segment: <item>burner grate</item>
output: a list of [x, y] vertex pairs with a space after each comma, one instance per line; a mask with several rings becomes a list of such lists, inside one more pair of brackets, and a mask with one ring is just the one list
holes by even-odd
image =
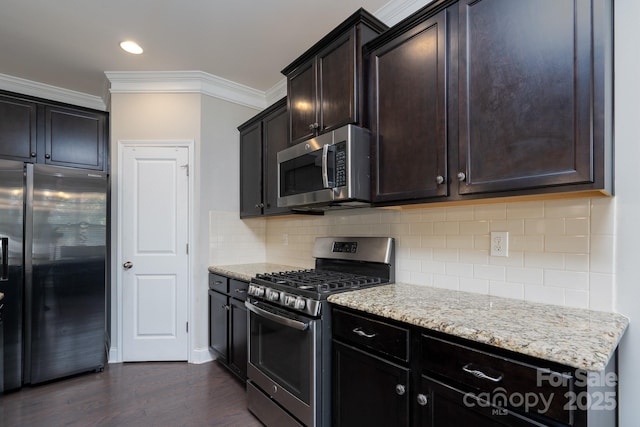
[[284, 286], [302, 290], [313, 290], [320, 293], [329, 293], [333, 291], [358, 288], [382, 283], [382, 279], [377, 277], [365, 276], [342, 272], [323, 270], [312, 269], [308, 270], [290, 271], [265, 274], [258, 274], [257, 278]]

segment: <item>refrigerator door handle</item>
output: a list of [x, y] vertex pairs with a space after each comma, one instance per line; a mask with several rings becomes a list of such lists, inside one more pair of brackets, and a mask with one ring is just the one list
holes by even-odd
[[8, 237], [0, 237], [1, 245], [1, 252], [2, 268], [0, 271], [0, 281], [8, 281], [9, 266], [8, 265]]

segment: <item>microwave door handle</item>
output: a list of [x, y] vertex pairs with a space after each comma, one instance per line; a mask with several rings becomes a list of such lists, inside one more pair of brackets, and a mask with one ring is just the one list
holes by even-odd
[[331, 188], [335, 187], [335, 181], [329, 181], [328, 170], [328, 155], [329, 151], [334, 151], [334, 147], [328, 144], [323, 145], [322, 162], [322, 172], [323, 188]]
[[322, 159], [322, 172], [323, 188], [329, 188], [328, 173], [328, 154], [329, 146], [330, 145], [326, 144], [323, 146]]

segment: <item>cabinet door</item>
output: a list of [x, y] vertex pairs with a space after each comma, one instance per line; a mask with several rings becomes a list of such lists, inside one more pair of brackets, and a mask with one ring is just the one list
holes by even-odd
[[264, 214], [268, 215], [287, 212], [288, 208], [280, 208], [277, 206], [278, 188], [278, 174], [277, 153], [282, 150], [288, 147], [289, 139], [289, 118], [285, 104], [282, 107], [264, 118], [263, 123], [264, 132], [263, 159], [263, 178], [264, 186], [263, 190]]
[[[106, 114], [102, 113], [56, 106], [45, 106], [45, 145], [44, 162], [48, 164], [89, 169], [103, 170], [105, 165], [106, 123]], [[39, 156], [38, 161], [42, 161]]]
[[322, 132], [334, 129], [346, 124], [357, 122], [356, 99], [355, 93], [356, 83], [355, 58], [356, 54], [355, 47], [356, 29], [354, 28], [332, 43], [325, 49], [319, 53], [317, 58], [319, 121], [319, 131]]
[[210, 322], [209, 329], [209, 345], [211, 349], [215, 351], [222, 362], [226, 363], [228, 359], [228, 335], [229, 317], [228, 313], [230, 309], [228, 302], [228, 296], [215, 291], [209, 290], [209, 318]]
[[240, 136], [240, 218], [248, 217], [261, 216], [262, 212], [262, 124], [259, 120], [252, 126], [243, 130]]
[[409, 426], [410, 389], [409, 384], [409, 369], [394, 364], [356, 349], [334, 341], [333, 346], [333, 393], [332, 426], [365, 426], [372, 427]]
[[9, 160], [26, 161], [35, 161], [36, 153], [36, 121], [37, 107], [35, 103], [5, 95], [0, 95], [0, 158]]
[[243, 301], [231, 298], [230, 301], [230, 323], [229, 342], [229, 366], [233, 371], [237, 372], [242, 379], [246, 379], [247, 375], [247, 364], [248, 360], [247, 341], [247, 312]]
[[316, 129], [314, 125], [318, 123], [316, 99], [317, 88], [316, 87], [316, 64], [314, 59], [304, 64], [297, 70], [288, 77], [288, 106], [290, 121], [290, 140], [292, 145], [309, 138], [315, 135]]
[[445, 62], [446, 58], [446, 11], [445, 10], [370, 53], [369, 65], [370, 85], [373, 92], [370, 117], [374, 142], [373, 149], [373, 200], [377, 202], [415, 199], [447, 195], [446, 118]]
[[531, 427], [535, 426], [542, 427], [548, 424], [539, 423], [516, 413], [492, 406], [487, 402], [476, 399], [473, 393], [466, 393], [455, 388], [422, 375], [422, 383], [416, 399], [418, 401], [417, 414], [418, 425], [429, 427], [471, 426], [476, 427]]
[[459, 171], [465, 174], [458, 190], [462, 194], [523, 189], [572, 183], [588, 183], [593, 181], [591, 110], [592, 101], [591, 68], [591, 4], [589, 0], [461, 0], [459, 4]]

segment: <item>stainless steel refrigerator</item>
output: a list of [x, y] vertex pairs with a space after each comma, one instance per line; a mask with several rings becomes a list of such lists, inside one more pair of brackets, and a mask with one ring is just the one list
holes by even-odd
[[106, 280], [107, 176], [100, 172], [0, 160], [0, 241], [2, 249], [2, 266], [0, 270], [0, 292], [4, 293], [3, 325], [4, 329], [4, 391], [18, 388], [24, 384], [35, 384], [82, 372], [102, 369], [106, 362]]

